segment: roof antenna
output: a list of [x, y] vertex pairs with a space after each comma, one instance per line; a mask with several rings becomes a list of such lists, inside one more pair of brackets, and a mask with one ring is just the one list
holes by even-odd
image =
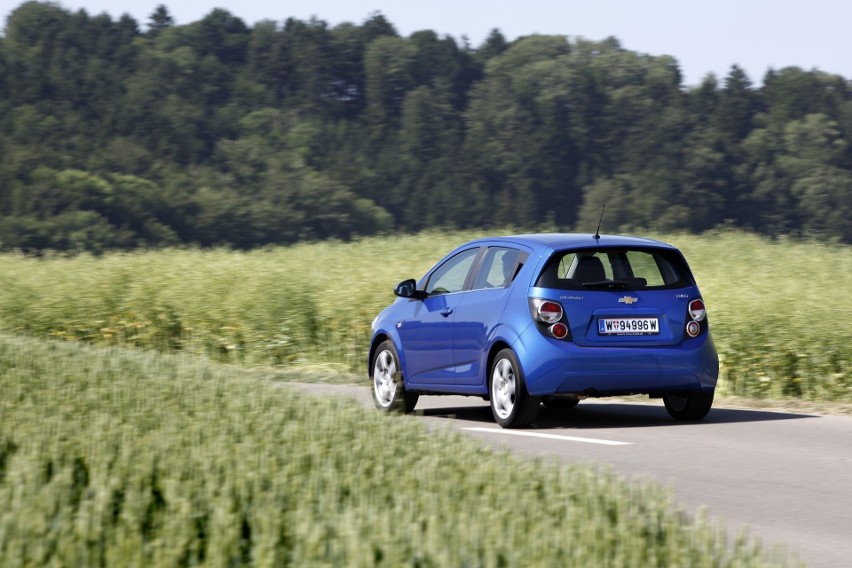
[[593, 237], [594, 239], [599, 240], [600, 236], [599, 232], [603, 217], [606, 205], [606, 201], [603, 206], [598, 225], [596, 229], [596, 231]]

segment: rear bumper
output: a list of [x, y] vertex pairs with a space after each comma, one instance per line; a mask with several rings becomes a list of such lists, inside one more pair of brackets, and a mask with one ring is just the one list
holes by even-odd
[[600, 396], [635, 393], [659, 394], [675, 391], [701, 390], [708, 391], [715, 388], [719, 372], [718, 356], [709, 332], [697, 338], [687, 340], [676, 346], [658, 347], [579, 347], [573, 343], [544, 337], [534, 326], [530, 326], [519, 338], [513, 347], [523, 370], [529, 392], [535, 396], [572, 393]]

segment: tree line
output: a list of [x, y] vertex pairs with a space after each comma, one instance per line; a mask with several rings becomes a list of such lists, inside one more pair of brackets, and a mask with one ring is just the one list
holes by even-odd
[[736, 64], [723, 79], [709, 73], [699, 86], [685, 87], [676, 59], [627, 51], [614, 37], [599, 41], [536, 34], [508, 41], [497, 29], [479, 46], [425, 29], [403, 38], [385, 17], [375, 12], [361, 23], [332, 26], [321, 20], [260, 21], [251, 27], [222, 8], [189, 25], [175, 25], [165, 5], [158, 6], [143, 27], [134, 18], [71, 12], [54, 3], [26, 2], [9, 14], [0, 47], [0, 248], [80, 250], [182, 245], [250, 247], [432, 227], [462, 228], [515, 227], [593, 231], [605, 204], [604, 231], [680, 230], [701, 232], [724, 224], [771, 235], [813, 236], [852, 243], [852, 89], [847, 78], [794, 66], [768, 72], [758, 88]]

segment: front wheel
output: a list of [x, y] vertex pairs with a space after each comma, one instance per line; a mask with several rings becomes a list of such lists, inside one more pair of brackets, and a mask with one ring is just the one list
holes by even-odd
[[409, 413], [414, 409], [419, 397], [417, 393], [406, 393], [398, 355], [394, 344], [388, 340], [380, 344], [375, 353], [371, 367], [373, 384], [372, 393], [374, 402], [379, 409], [389, 412]]
[[510, 349], [504, 349], [497, 354], [492, 364], [489, 385], [491, 409], [496, 422], [504, 428], [518, 428], [526, 426], [532, 423], [538, 414], [542, 398], [529, 395], [527, 391], [520, 367], [514, 352]]
[[693, 392], [668, 393], [663, 396], [664, 405], [671, 417], [677, 420], [688, 421], [695, 421], [703, 419], [711, 409], [714, 397], [714, 391], [707, 392], [699, 391], [691, 391]]

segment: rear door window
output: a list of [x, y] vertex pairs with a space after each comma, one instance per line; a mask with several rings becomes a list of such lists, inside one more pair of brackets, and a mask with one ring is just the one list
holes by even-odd
[[507, 287], [513, 280], [523, 262], [522, 254], [520, 250], [504, 247], [489, 247], [484, 256], [472, 288], [474, 290], [490, 288], [498, 288]]

